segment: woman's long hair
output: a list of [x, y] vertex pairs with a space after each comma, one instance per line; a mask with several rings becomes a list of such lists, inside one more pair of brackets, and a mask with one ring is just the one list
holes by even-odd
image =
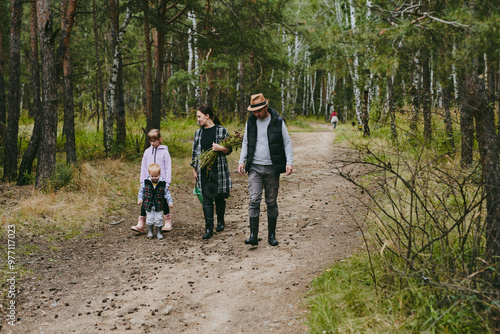
[[217, 116], [214, 114], [213, 110], [210, 106], [206, 105], [201, 105], [196, 109], [206, 115], [208, 115], [211, 120], [217, 125], [221, 125], [221, 123]]

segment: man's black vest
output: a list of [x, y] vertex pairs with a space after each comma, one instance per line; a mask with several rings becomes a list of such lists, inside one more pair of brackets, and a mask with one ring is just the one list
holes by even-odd
[[155, 207], [155, 211], [162, 211], [163, 207], [166, 184], [166, 182], [162, 180], [157, 183], [156, 187], [154, 187], [152, 181], [146, 178], [144, 182], [145, 185], [143, 203], [143, 205], [146, 211], [151, 211], [153, 206]]
[[[268, 107], [268, 111], [271, 118], [267, 131], [268, 140], [271, 158], [276, 175], [278, 174], [286, 172], [286, 157], [282, 133], [282, 127], [283, 119], [272, 109]], [[257, 123], [256, 125], [257, 118], [252, 114], [249, 118], [247, 124], [247, 138], [248, 142], [247, 149], [247, 154], [246, 171], [248, 171], [253, 161], [255, 154], [257, 139]]]

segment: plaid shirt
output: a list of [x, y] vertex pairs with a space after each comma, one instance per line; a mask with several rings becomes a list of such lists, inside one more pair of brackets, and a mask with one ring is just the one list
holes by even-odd
[[[226, 154], [221, 153], [223, 152], [218, 152], [217, 157], [218, 185], [218, 193], [228, 193], [232, 187], [232, 182], [230, 178], [230, 174], [226, 156], [230, 154], [232, 150], [231, 150]], [[198, 167], [196, 159], [202, 152], [201, 145], [201, 141], [203, 130], [201, 127], [200, 129], [196, 131], [193, 143], [192, 156], [192, 161], [191, 166], [197, 170], [198, 179], [197, 184], [200, 191], [202, 191], [201, 184], [201, 171]], [[227, 129], [219, 125], [215, 125], [216, 129], [216, 143], [220, 143], [224, 139], [229, 136]]]

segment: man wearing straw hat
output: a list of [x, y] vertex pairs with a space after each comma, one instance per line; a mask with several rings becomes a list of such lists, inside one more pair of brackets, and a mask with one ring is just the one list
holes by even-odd
[[292, 174], [293, 170], [292, 165], [293, 161], [292, 144], [283, 118], [275, 111], [268, 106], [268, 100], [260, 93], [251, 96], [251, 104], [247, 109], [252, 113], [247, 120], [245, 130], [239, 162], [238, 171], [241, 175], [248, 171], [249, 192], [250, 200], [249, 204], [250, 238], [245, 240], [245, 244], [258, 245], [258, 238], [260, 207], [263, 189], [265, 190], [265, 200], [267, 207], [268, 229], [268, 241], [271, 246], [277, 246], [278, 242], [275, 237], [275, 233], [278, 214], [277, 198], [279, 186], [280, 173]]

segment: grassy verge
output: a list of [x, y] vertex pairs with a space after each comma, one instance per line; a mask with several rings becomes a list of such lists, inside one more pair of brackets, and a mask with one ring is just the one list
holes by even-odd
[[369, 172], [362, 179], [354, 180], [347, 174], [342, 175], [365, 190], [371, 200], [366, 217], [362, 217], [367, 249], [331, 267], [313, 282], [306, 304], [309, 308], [308, 325], [312, 333], [492, 333], [497, 331], [500, 309], [498, 293], [487, 278], [494, 274], [482, 259], [485, 251], [484, 230], [484, 206], [480, 184], [481, 174], [476, 163], [467, 168], [460, 167], [460, 156], [451, 148], [439, 117], [435, 117], [433, 143], [426, 145], [420, 128], [413, 132], [406, 123], [407, 115], [398, 114], [398, 140], [392, 140], [389, 126], [378, 124], [372, 127], [372, 135], [364, 139], [361, 132], [352, 130], [350, 125], [341, 125], [336, 131], [339, 140], [349, 144], [360, 152], [362, 159], [354, 162], [365, 166]]

